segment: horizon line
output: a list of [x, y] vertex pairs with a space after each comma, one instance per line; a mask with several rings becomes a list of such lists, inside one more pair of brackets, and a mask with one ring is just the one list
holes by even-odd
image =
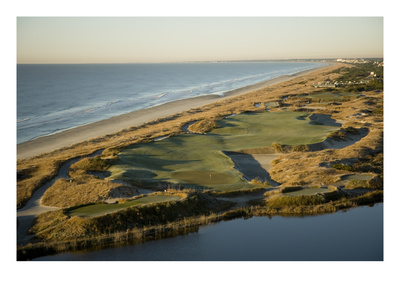
[[331, 58], [333, 57], [325, 58], [290, 58], [268, 59], [256, 59], [220, 60], [207, 60], [201, 61], [203, 60], [184, 61], [146, 62], [69, 62], [27, 62], [15, 63], [18, 65], [48, 65], [52, 64], [56, 65], [67, 64], [128, 64], [166, 64], [189, 63], [214, 63], [237, 62], [257, 62], [280, 61], [288, 61], [286, 62], [295, 61], [320, 61], [327, 60], [332, 61], [332, 60], [336, 61], [338, 59], [364, 59], [366, 60], [371, 59], [375, 59], [382, 60], [385, 58], [377, 56], [378, 57], [341, 57]]

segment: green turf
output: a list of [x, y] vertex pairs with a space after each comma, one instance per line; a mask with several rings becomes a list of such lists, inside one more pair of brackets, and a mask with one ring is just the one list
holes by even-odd
[[159, 195], [153, 196], [147, 196], [143, 197], [133, 200], [122, 203], [110, 204], [95, 204], [81, 207], [72, 210], [67, 213], [71, 216], [88, 217], [93, 217], [109, 213], [128, 208], [129, 207], [148, 204], [150, 203], [154, 203], [170, 201], [177, 201], [181, 199], [181, 198], [177, 196]]
[[220, 126], [205, 135], [185, 134], [168, 138], [157, 142], [135, 145], [122, 151], [118, 161], [108, 170], [112, 173], [111, 178], [129, 180], [146, 185], [156, 185], [161, 182], [185, 186], [191, 188], [203, 188], [223, 191], [248, 189], [253, 186], [244, 179], [241, 173], [235, 169], [232, 160], [221, 151], [236, 151], [244, 149], [268, 147], [275, 142], [288, 145], [297, 145], [317, 143], [323, 141], [330, 132], [336, 131], [338, 127], [311, 124], [306, 113], [284, 111], [280, 112], [246, 113], [219, 120]]

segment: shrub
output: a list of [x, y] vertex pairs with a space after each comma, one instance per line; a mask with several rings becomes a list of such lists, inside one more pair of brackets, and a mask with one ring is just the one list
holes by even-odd
[[272, 146], [274, 149], [276, 153], [282, 153], [283, 151], [283, 149], [282, 144], [274, 142], [272, 145]]
[[210, 131], [215, 128], [219, 127], [219, 125], [216, 121], [215, 119], [203, 119], [193, 124], [188, 127], [188, 130], [195, 133], [203, 134]]
[[359, 132], [360, 131], [356, 128], [350, 126], [348, 127], [343, 128], [344, 131], [348, 133], [354, 134], [358, 134]]
[[80, 170], [99, 172], [106, 171], [111, 165], [111, 160], [107, 159], [103, 159], [99, 156], [97, 156], [93, 158], [86, 157], [88, 158], [84, 158], [71, 166], [71, 169], [75, 170], [78, 169], [82, 169]]
[[369, 180], [353, 180], [349, 181], [346, 185], [346, 188], [353, 189], [358, 188], [377, 189], [383, 189], [383, 182], [382, 178], [378, 177], [375, 177]]
[[309, 149], [308, 145], [296, 145], [292, 147], [292, 151], [297, 152], [305, 152], [309, 150]]
[[336, 140], [345, 140], [346, 136], [345, 132], [341, 131], [343, 130], [339, 130], [337, 131], [331, 132], [328, 136], [328, 137], [333, 139]]
[[362, 195], [348, 200], [353, 204], [356, 205], [365, 205], [372, 204], [380, 202], [383, 202], [383, 191], [373, 191]]
[[315, 194], [317, 195], [302, 195], [293, 197], [289, 196], [279, 196], [275, 197], [268, 201], [268, 205], [271, 206], [277, 207], [286, 206], [292, 206], [311, 205], [315, 205], [322, 204], [327, 202], [324, 197], [320, 194]]
[[107, 148], [102, 152], [101, 156], [104, 157], [112, 157], [114, 159], [118, 158], [118, 154], [120, 153], [121, 149], [117, 148]]
[[332, 167], [333, 168], [340, 170], [343, 170], [352, 172], [356, 172], [357, 170], [352, 166], [344, 164], [333, 164]]
[[300, 186], [287, 186], [289, 187], [284, 187], [281, 191], [282, 193], [286, 193], [291, 192], [298, 191], [302, 189], [304, 189]]
[[383, 189], [383, 178], [380, 176], [376, 176], [368, 181], [369, 188], [380, 190]]

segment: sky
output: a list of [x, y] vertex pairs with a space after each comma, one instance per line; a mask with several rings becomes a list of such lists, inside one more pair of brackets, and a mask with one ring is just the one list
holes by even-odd
[[234, 60], [287, 59], [378, 57], [383, 57], [383, 17], [17, 17], [17, 63], [149, 63], [195, 61]]

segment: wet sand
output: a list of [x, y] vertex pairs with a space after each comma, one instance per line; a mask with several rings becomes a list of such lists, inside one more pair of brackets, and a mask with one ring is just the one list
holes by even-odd
[[325, 67], [326, 66], [304, 71], [291, 75], [286, 75], [256, 84], [237, 89], [233, 91], [228, 92], [223, 96], [214, 95], [202, 96], [180, 100], [145, 109], [132, 112], [93, 123], [81, 126], [25, 142], [17, 145], [17, 159], [32, 157], [46, 152], [50, 152], [65, 147], [92, 139], [115, 133], [127, 128], [138, 126], [151, 121], [202, 106], [254, 91], [292, 79], [298, 76], [304, 75]]

